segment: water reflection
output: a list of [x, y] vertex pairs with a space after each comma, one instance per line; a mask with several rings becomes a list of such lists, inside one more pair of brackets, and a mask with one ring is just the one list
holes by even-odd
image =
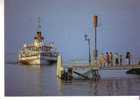
[[[40, 76], [41, 74], [40, 67], [23, 66], [22, 67], [20, 66], [17, 68], [15, 64], [14, 65], [8, 64], [7, 65], [5, 69], [5, 79], [6, 79], [5, 81], [6, 95], [39, 95], [40, 93], [40, 87], [39, 89], [40, 83]], [[34, 88], [34, 87], [38, 87], [39, 88]]]
[[8, 95], [22, 95], [20, 96], [29, 95], [59, 95], [56, 93], [58, 92], [54, 90], [57, 89], [57, 80], [55, 79], [56, 77], [54, 73], [55, 73], [55, 67], [53, 66], [41, 66], [37, 65], [29, 66], [14, 64], [11, 65], [7, 64], [5, 70], [5, 91], [6, 89], [5, 94]]
[[129, 79], [125, 79], [105, 80], [94, 81], [86, 80], [88, 81], [83, 81], [75, 80], [71, 82], [73, 83], [65, 83], [64, 81], [60, 81], [59, 79], [59, 88], [61, 95], [71, 96], [71, 95], [75, 96], [73, 95], [80, 96], [94, 96], [92, 95], [99, 96], [106, 96], [119, 95], [117, 96], [124, 95], [139, 95], [140, 91], [139, 86], [140, 88], [139, 82], [140, 84], [140, 79], [131, 79], [127, 78]]
[[101, 76], [101, 79], [97, 81], [91, 80], [74, 80], [71, 82], [66, 82], [62, 81], [56, 77], [56, 65], [46, 66], [39, 66], [35, 65], [31, 66], [27, 66], [14, 63], [6, 63], [5, 66], [5, 95], [8, 96], [64, 96], [91, 96], [95, 95], [99, 96], [118, 95], [139, 95], [140, 93], [140, 77], [136, 75], [129, 75], [125, 74], [125, 71], [110, 71], [112, 72], [106, 71], [102, 71], [100, 72]]

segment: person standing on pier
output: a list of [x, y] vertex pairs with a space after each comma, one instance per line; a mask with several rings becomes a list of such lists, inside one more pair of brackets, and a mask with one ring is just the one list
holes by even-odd
[[105, 65], [105, 57], [103, 53], [101, 53], [101, 55], [99, 57], [99, 63], [100, 67], [104, 67]]
[[130, 52], [126, 52], [126, 60], [128, 65], [132, 64], [131, 63], [131, 56]]
[[111, 51], [109, 54], [109, 60], [110, 66], [113, 66], [113, 55]]
[[106, 58], [106, 62], [107, 68], [110, 63], [109, 60], [109, 55], [107, 51], [106, 53], [106, 57], [105, 60]]
[[120, 54], [116, 53], [114, 55], [114, 61], [116, 67], [119, 63], [119, 55]]
[[122, 64], [122, 55], [120, 53], [119, 60], [121, 66]]

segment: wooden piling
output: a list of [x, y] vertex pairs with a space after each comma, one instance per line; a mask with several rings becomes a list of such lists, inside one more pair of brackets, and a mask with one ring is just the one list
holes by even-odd
[[56, 74], [57, 72], [57, 77], [62, 78], [63, 78], [64, 74], [64, 68], [62, 59], [61, 55], [58, 55], [57, 60], [57, 67]]

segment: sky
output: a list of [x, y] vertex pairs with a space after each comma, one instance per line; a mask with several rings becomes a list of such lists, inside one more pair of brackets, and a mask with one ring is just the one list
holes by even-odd
[[37, 17], [41, 17], [42, 32], [46, 40], [51, 42], [53, 41], [61, 54], [62, 54], [63, 58], [68, 60], [77, 58], [88, 59], [88, 46], [87, 41], [84, 40], [84, 34], [88, 34], [91, 40], [91, 52], [93, 52], [94, 46], [94, 32], [92, 16], [98, 15], [97, 40], [97, 48], [99, 52], [105, 52], [109, 51], [121, 53], [125, 55], [125, 51], [126, 52], [130, 50], [135, 57], [140, 57], [140, 39], [139, 41], [140, 33], [140, 4], [140, 0], [5, 0], [5, 53], [17, 53], [22, 47], [24, 43], [31, 43], [36, 32], [37, 28]]

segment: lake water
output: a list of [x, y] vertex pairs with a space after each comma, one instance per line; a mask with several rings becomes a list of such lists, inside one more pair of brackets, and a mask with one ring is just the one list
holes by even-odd
[[16, 63], [15, 57], [7, 57], [6, 55], [5, 74], [5, 96], [103, 96], [122, 95], [140, 95], [140, 76], [136, 75], [131, 75], [125, 74], [126, 70], [103, 70], [99, 71], [101, 78], [99, 81], [87, 80], [74, 80], [71, 82], [65, 82], [58, 79], [57, 80], [56, 73], [56, 65], [46, 66], [48, 65], [40, 66], [37, 65], [29, 66], [17, 64]]

